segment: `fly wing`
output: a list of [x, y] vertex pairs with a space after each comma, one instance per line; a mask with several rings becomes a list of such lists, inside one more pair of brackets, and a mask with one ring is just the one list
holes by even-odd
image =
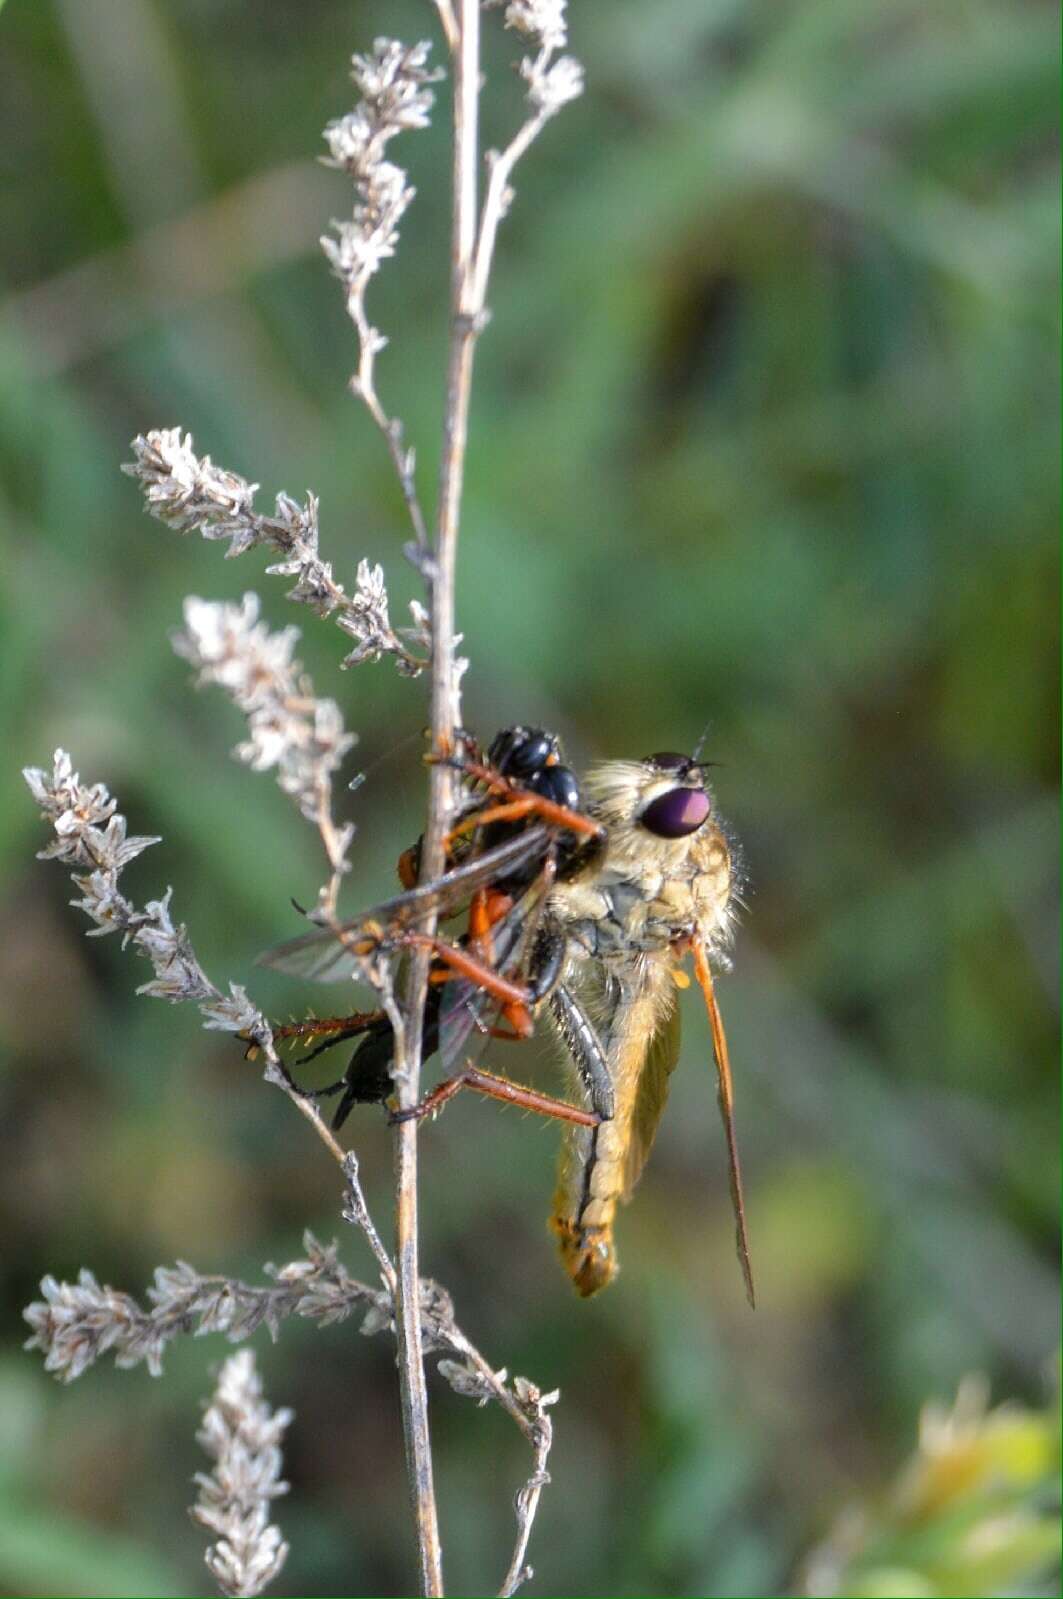
[[256, 964], [278, 970], [288, 975], [327, 983], [349, 979], [358, 973], [359, 961], [352, 948], [364, 926], [365, 918], [358, 918], [334, 929], [321, 927], [272, 948], [257, 957]]
[[315, 927], [313, 931], [276, 946], [258, 957], [257, 963], [296, 976], [323, 982], [335, 982], [358, 975], [359, 961], [354, 947], [372, 925], [382, 928], [406, 927], [431, 910], [446, 917], [460, 908], [476, 889], [499, 880], [545, 853], [550, 834], [546, 826], [536, 825], [523, 829], [518, 836], [451, 869], [437, 880], [420, 885], [343, 924], [332, 927]]
[[631, 1127], [631, 1134], [624, 1161], [622, 1198], [626, 1201], [630, 1199], [650, 1152], [669, 1091], [670, 1079], [678, 1060], [680, 1045], [680, 1012], [674, 996], [667, 1011], [650, 1040], [639, 1076]]

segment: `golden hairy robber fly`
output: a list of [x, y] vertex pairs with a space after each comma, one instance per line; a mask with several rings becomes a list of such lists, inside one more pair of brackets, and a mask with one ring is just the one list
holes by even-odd
[[[748, 1299], [754, 1300], [734, 1118], [730, 1064], [712, 977], [712, 965], [727, 967], [740, 877], [736, 846], [715, 811], [703, 767], [695, 758], [673, 753], [598, 764], [580, 782], [562, 760], [556, 735], [517, 725], [498, 734], [484, 757], [465, 734], [449, 758], [465, 777], [463, 807], [447, 841], [449, 868], [437, 881], [418, 885], [419, 844], [404, 853], [398, 871], [407, 891], [363, 916], [309, 933], [261, 957], [283, 971], [325, 981], [358, 974], [360, 958], [373, 949], [429, 946], [434, 954], [424, 1024], [424, 1056], [439, 1051], [447, 1078], [408, 1115], [429, 1115], [465, 1086], [566, 1122], [551, 1228], [558, 1238], [562, 1261], [580, 1295], [589, 1296], [608, 1284], [617, 1268], [613, 1229], [617, 1203], [630, 1198], [651, 1149], [679, 1052], [677, 990], [690, 982], [679, 965], [690, 954], [710, 1019], [739, 1256]], [[343, 1079], [314, 1093], [342, 1095], [333, 1125], [339, 1126], [357, 1101], [385, 1101], [391, 1093], [392, 1031], [383, 1011], [278, 1026], [277, 1039], [320, 1040], [304, 1060], [345, 1039], [358, 1039]], [[486, 1037], [527, 1037], [539, 1012], [546, 1013], [562, 1046], [577, 1106], [520, 1086], [475, 1065]], [[416, 924], [430, 908], [444, 917], [465, 913], [466, 929], [455, 941], [420, 934]]]

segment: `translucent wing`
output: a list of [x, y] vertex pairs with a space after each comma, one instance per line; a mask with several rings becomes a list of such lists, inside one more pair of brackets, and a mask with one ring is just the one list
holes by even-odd
[[624, 1162], [622, 1195], [625, 1201], [630, 1199], [650, 1152], [669, 1091], [671, 1075], [678, 1061], [680, 1045], [680, 1012], [674, 996], [668, 1011], [651, 1038], [639, 1076], [631, 1127], [631, 1134]]
[[358, 974], [357, 943], [373, 927], [390, 929], [406, 927], [431, 910], [445, 916], [457, 911], [478, 888], [500, 880], [545, 853], [551, 834], [544, 825], [526, 827], [514, 838], [454, 868], [435, 881], [418, 886], [337, 927], [317, 927], [258, 956], [258, 963], [297, 977], [332, 983]]
[[359, 930], [364, 933], [364, 918], [357, 918], [336, 929], [320, 928], [268, 950], [257, 957], [256, 964], [276, 969], [288, 975], [326, 983], [347, 980], [358, 973], [358, 959], [353, 950], [344, 940], [349, 938], [351, 945], [356, 944]]

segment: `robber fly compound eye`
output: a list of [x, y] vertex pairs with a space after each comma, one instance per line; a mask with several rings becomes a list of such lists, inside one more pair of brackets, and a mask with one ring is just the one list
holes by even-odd
[[640, 824], [657, 837], [668, 839], [678, 839], [692, 834], [704, 824], [710, 814], [711, 806], [708, 796], [703, 789], [682, 787], [669, 790], [659, 795], [648, 804], [639, 817]]

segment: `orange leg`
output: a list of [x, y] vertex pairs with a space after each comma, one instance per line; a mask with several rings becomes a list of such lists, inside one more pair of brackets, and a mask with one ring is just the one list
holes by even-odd
[[487, 1036], [495, 1040], [510, 1042], [522, 1042], [532, 1035], [535, 1028], [530, 1014], [525, 1011], [523, 1021], [513, 1021], [510, 1017], [512, 1024], [510, 1029], [495, 1026], [487, 1029]]
[[469, 908], [468, 931], [471, 947], [479, 958], [489, 962], [491, 956], [491, 928], [499, 922], [511, 908], [514, 902], [512, 896], [484, 886], [475, 892]]
[[441, 1083], [415, 1106], [407, 1110], [391, 1112], [389, 1119], [392, 1123], [422, 1118], [435, 1114], [463, 1088], [470, 1088], [489, 1097], [552, 1118], [590, 1127], [599, 1125], [602, 1117], [552, 1097], [482, 1070], [470, 1067]]
[[601, 825], [590, 818], [522, 788], [491, 768], [474, 759], [465, 758], [454, 761], [458, 769], [471, 778], [484, 784], [490, 792], [523, 808], [515, 812], [502, 809], [501, 815], [492, 807], [468, 817], [451, 832], [450, 838], [481, 824], [481, 818], [492, 820], [517, 820], [532, 813], [553, 825], [591, 837], [600, 837], [604, 831]]
[[477, 949], [481, 949], [490, 932], [490, 926], [486, 888], [480, 888], [474, 893], [469, 909], [468, 931], [471, 940]]
[[511, 908], [514, 902], [512, 896], [489, 887], [482, 887], [475, 892], [469, 909], [469, 934], [478, 943], [487, 939], [491, 928], [499, 922]]
[[755, 1294], [745, 1216], [744, 1200], [734, 1118], [733, 1085], [727, 1044], [710, 969], [703, 944], [697, 937], [690, 940], [696, 976], [704, 997], [710, 1024], [718, 1081], [718, 1097], [727, 1146], [731, 1195], [736, 1227], [737, 1252], [750, 1305], [755, 1308]]
[[538, 797], [526, 794], [516, 798], [503, 800], [500, 804], [491, 805], [471, 813], [455, 826], [446, 836], [446, 847], [449, 852], [454, 840], [475, 829], [493, 822], [515, 822], [528, 816], [537, 809]]
[[[511, 1030], [483, 1029], [489, 1035], [503, 1038], [524, 1039], [532, 1035], [535, 1027], [528, 1006], [529, 992], [525, 986], [512, 983], [493, 970], [480, 955], [472, 956], [467, 951], [436, 938], [414, 933], [407, 940], [432, 948], [442, 964], [429, 974], [432, 984], [443, 984], [458, 977], [470, 979], [501, 1001], [502, 1016]], [[472, 942], [484, 956], [489, 956], [490, 928], [513, 903], [510, 896], [484, 889], [477, 892], [470, 910], [469, 929]]]
[[501, 1008], [501, 1018], [510, 1025], [506, 1028], [495, 1026], [489, 1026], [477, 1017], [474, 1022], [482, 1036], [505, 1041], [522, 1041], [532, 1036], [534, 1029], [534, 1021], [527, 1005], [505, 1003]]
[[526, 1004], [504, 1004], [501, 1013], [502, 1017], [509, 1025], [512, 1031], [508, 1033], [502, 1029], [492, 1029], [492, 1036], [503, 1038], [526, 1039], [532, 1035], [534, 1028], [533, 1018]]
[[601, 826], [590, 818], [538, 795], [531, 794], [506, 784], [495, 789], [504, 796], [501, 803], [473, 812], [456, 825], [446, 837], [448, 850], [453, 840], [465, 833], [492, 822], [512, 822], [533, 815], [554, 826], [591, 837], [599, 837], [602, 832]]
[[[467, 951], [436, 936], [411, 931], [401, 934], [397, 941], [405, 945], [428, 949], [454, 973], [473, 982], [507, 1006], [526, 1006], [530, 994], [526, 986], [512, 982], [495, 971], [490, 966]], [[433, 980], [447, 980], [444, 976]]]

